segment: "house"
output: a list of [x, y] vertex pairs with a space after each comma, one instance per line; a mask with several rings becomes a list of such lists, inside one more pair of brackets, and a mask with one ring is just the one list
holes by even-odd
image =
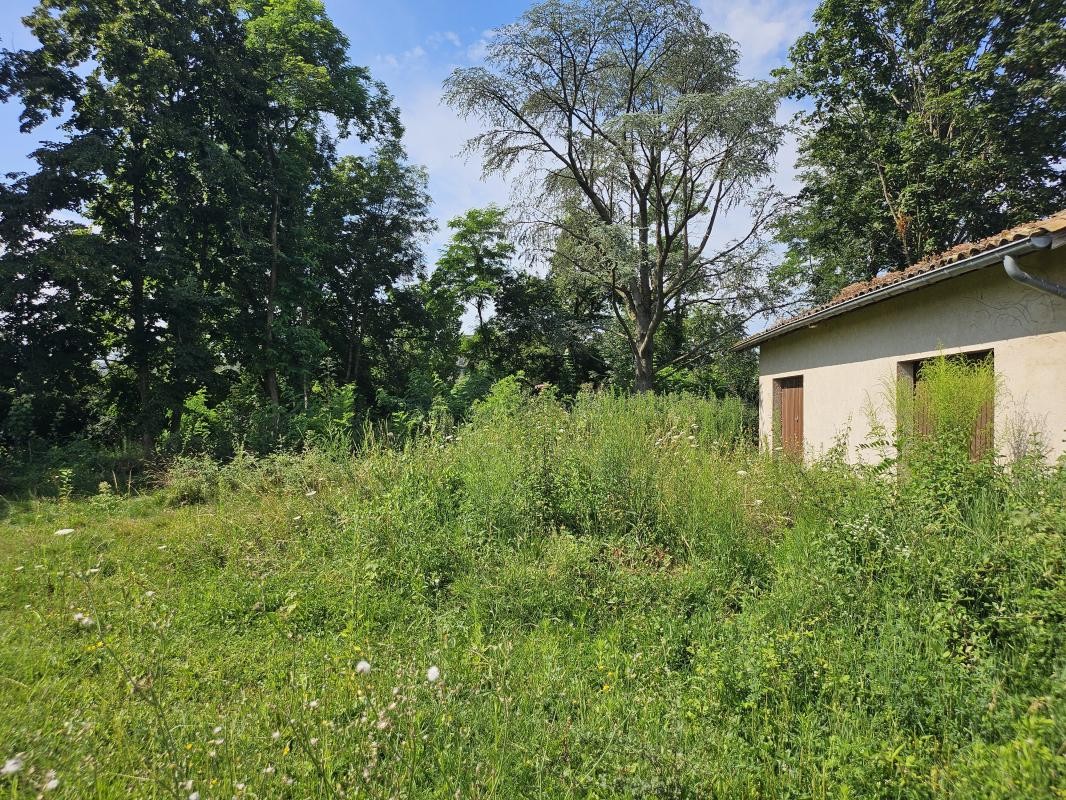
[[840, 443], [851, 460], [870, 460], [877, 455], [861, 445], [869, 441], [876, 421], [893, 424], [891, 393], [897, 379], [916, 380], [922, 360], [942, 354], [991, 359], [1001, 384], [991, 415], [991, 446], [1007, 459], [1035, 438], [1052, 461], [1066, 454], [1066, 210], [1039, 221], [1018, 226], [977, 242], [959, 246], [902, 270], [848, 286], [829, 302], [778, 322], [738, 343], [736, 350], [760, 348], [760, 435], [766, 446], [800, 451], [813, 458]]

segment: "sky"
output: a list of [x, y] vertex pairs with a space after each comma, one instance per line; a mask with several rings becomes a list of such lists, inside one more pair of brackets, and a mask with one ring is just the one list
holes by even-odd
[[[456, 67], [478, 64], [494, 28], [516, 20], [530, 3], [526, 0], [496, 0], [492, 2], [440, 2], [436, 0], [391, 0], [372, 2], [361, 0], [325, 0], [328, 14], [349, 39], [352, 62], [369, 67], [374, 77], [387, 85], [397, 101], [406, 131], [405, 144], [410, 160], [427, 168], [433, 215], [440, 228], [424, 243], [427, 258], [431, 264], [447, 238], [446, 222], [470, 208], [494, 202], [505, 206], [510, 198], [508, 186], [501, 178], [482, 179], [479, 161], [461, 156], [464, 142], [477, 132], [476, 124], [463, 121], [440, 101], [442, 80]], [[790, 44], [809, 27], [815, 3], [808, 0], [700, 0], [699, 5], [710, 27], [736, 38], [742, 51], [741, 74], [749, 78], [765, 78], [773, 68], [784, 64]], [[0, 173], [32, 169], [27, 156], [49, 132], [45, 127], [27, 135], [19, 132], [17, 103], [0, 104]], [[11, 49], [33, 47], [36, 42], [19, 20], [33, 8], [35, 0], [1, 0], [0, 5], [0, 46]], [[795, 142], [787, 141], [778, 156], [776, 185], [787, 194], [796, 190], [794, 171]], [[785, 104], [779, 115], [790, 117], [796, 107]], [[356, 143], [343, 143], [340, 151], [356, 150]]]

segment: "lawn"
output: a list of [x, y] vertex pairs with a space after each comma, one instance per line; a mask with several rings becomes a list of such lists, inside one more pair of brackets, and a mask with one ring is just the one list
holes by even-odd
[[740, 798], [1065, 797], [1066, 782], [1066, 473], [1030, 465], [1007, 469], [959, 462], [953, 470], [910, 467], [893, 478], [828, 458], [805, 468], [760, 453], [746, 439], [741, 405], [682, 397], [580, 397], [571, 408], [549, 397], [528, 400], [499, 389], [466, 426], [442, 429], [405, 446], [369, 445], [356, 456], [327, 448], [219, 465], [203, 459], [178, 462], [157, 490], [127, 497], [108, 491], [83, 499], [10, 502], [0, 525], [0, 762], [0, 796], [96, 798], [575, 797]]

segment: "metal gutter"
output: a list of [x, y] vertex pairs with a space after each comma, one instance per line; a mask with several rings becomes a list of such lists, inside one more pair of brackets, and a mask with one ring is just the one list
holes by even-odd
[[[1013, 255], [1006, 255], [1003, 262], [1006, 274], [1014, 281], [1047, 293], [1066, 299], [1066, 286], [1034, 276], [1021, 269]], [[1030, 242], [1039, 249], [1049, 249], [1053, 241], [1050, 236], [1035, 236], [1030, 238]]]
[[[1048, 235], [1035, 235], [990, 249], [948, 265], [917, 274], [906, 279], [860, 295], [814, 313], [750, 336], [733, 346], [731, 350], [738, 352], [750, 349], [764, 342], [801, 329], [812, 327], [820, 322], [919, 288], [958, 276], [997, 263], [1009, 257], [1024, 255], [1051, 246], [1052, 237]], [[1030, 276], [1035, 282], [1040, 279]]]

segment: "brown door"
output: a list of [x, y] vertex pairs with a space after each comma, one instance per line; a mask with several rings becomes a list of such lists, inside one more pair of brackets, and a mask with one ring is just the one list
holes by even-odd
[[796, 456], [803, 456], [803, 380], [802, 376], [779, 379], [778, 384], [778, 403], [781, 434], [781, 445], [786, 453]]

